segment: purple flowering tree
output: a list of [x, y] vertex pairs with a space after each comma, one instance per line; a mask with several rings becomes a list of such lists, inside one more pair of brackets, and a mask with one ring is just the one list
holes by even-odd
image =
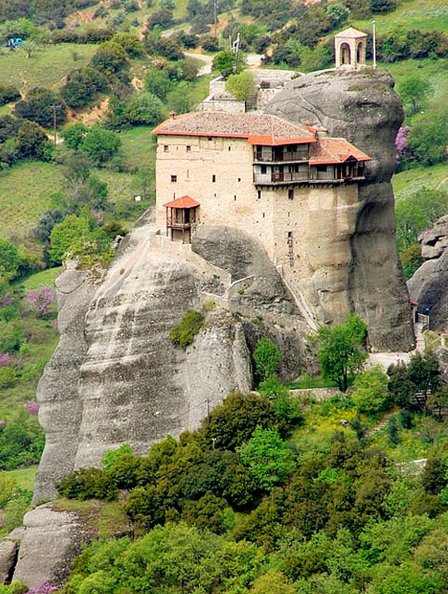
[[27, 300], [28, 304], [32, 309], [36, 311], [36, 315], [41, 318], [46, 317], [49, 313], [51, 307], [55, 300], [54, 293], [52, 289], [48, 287], [43, 287], [38, 289], [26, 292], [25, 297]]
[[38, 414], [39, 409], [39, 405], [37, 401], [35, 400], [29, 400], [23, 405], [25, 410], [27, 411], [30, 416], [37, 416]]
[[412, 153], [409, 147], [407, 140], [408, 135], [411, 127], [407, 126], [400, 127], [396, 136], [395, 143], [396, 155], [398, 163], [402, 163], [412, 159]]
[[9, 353], [0, 353], [0, 367], [6, 367], [10, 364], [12, 359], [12, 355]]

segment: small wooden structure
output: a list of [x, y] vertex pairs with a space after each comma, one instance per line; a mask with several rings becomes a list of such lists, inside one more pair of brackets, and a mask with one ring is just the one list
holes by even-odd
[[182, 240], [183, 243], [191, 243], [192, 230], [199, 221], [199, 209], [200, 203], [188, 196], [183, 196], [163, 205], [166, 209], [166, 234], [171, 236], [171, 241]]

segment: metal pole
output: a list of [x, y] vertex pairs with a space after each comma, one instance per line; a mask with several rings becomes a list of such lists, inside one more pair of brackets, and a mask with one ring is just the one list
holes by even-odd
[[54, 141], [55, 146], [57, 143], [57, 119], [56, 110], [59, 106], [55, 104], [54, 104], [50, 106], [53, 111], [53, 123]]
[[213, 2], [214, 10], [214, 33], [215, 41], [217, 38], [217, 6], [218, 0], [214, 0]]
[[372, 21], [372, 29], [373, 53], [373, 67], [375, 70], [377, 66], [376, 61], [376, 25], [375, 21]]

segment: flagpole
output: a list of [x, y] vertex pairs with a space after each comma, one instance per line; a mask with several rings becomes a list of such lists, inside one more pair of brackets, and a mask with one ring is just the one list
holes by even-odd
[[375, 70], [377, 66], [376, 59], [376, 22], [374, 21], [372, 21], [372, 28], [373, 40], [372, 38], [373, 44], [373, 67]]

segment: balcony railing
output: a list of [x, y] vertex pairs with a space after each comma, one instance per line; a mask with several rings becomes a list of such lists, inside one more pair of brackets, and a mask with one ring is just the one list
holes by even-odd
[[181, 230], [187, 230], [191, 228], [194, 224], [194, 222], [181, 222], [173, 220], [169, 218], [167, 220], [167, 228], [169, 228]]
[[309, 179], [307, 172], [274, 172], [269, 176], [262, 174], [254, 174], [254, 183], [259, 184], [267, 184], [265, 185], [281, 183], [302, 182], [307, 182]]
[[283, 153], [277, 153], [279, 154], [272, 153], [268, 154], [257, 151], [254, 154], [254, 160], [257, 162], [266, 162], [270, 163], [274, 162], [278, 162], [285, 163], [283, 162], [306, 161], [309, 159], [307, 152], [295, 151], [290, 151]]

